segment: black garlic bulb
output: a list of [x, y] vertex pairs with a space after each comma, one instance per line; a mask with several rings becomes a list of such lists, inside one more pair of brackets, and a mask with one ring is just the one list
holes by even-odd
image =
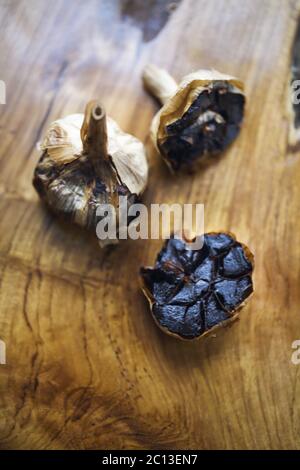
[[156, 260], [155, 266], [151, 268], [141, 268], [142, 289], [150, 304], [152, 314], [157, 324], [163, 331], [180, 339], [191, 340], [201, 338], [230, 323], [236, 319], [246, 300], [253, 292], [252, 274], [254, 267], [254, 258], [251, 252], [244, 244], [237, 242], [235, 236], [230, 233], [209, 233], [204, 235], [204, 243], [202, 248], [192, 250], [184, 240], [174, 237], [166, 241]]
[[199, 70], [184, 77], [179, 86], [167, 72], [153, 65], [149, 65], [144, 69], [143, 78], [145, 88], [162, 103], [162, 107], [153, 119], [151, 127], [151, 135], [155, 146], [171, 170], [176, 172], [181, 169], [193, 169], [197, 163], [204, 161], [204, 157], [219, 154], [237, 137], [243, 120], [245, 103], [244, 88], [240, 80], [213, 70]]
[[148, 167], [143, 144], [136, 138], [129, 134], [123, 132], [114, 120], [106, 116], [104, 109], [97, 101], [90, 101], [86, 107], [85, 114], [73, 114], [52, 123], [40, 145], [42, 154], [34, 173], [33, 185], [40, 196], [54, 212], [85, 228], [95, 231], [99, 218], [96, 211], [102, 204], [112, 204], [118, 215], [119, 196], [127, 196], [128, 206], [137, 202], [147, 183]]

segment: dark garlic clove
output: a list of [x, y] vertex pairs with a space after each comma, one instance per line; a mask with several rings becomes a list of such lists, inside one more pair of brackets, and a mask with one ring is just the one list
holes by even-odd
[[163, 106], [153, 119], [151, 130], [152, 138], [156, 147], [172, 171], [177, 171], [183, 168], [193, 168], [198, 161], [203, 161], [205, 156], [219, 154], [235, 139], [240, 130], [244, 114], [245, 99], [242, 82], [235, 78], [212, 70], [200, 70], [185, 77], [178, 86], [171, 76], [165, 71], [160, 69], [153, 65], [149, 65], [145, 69], [143, 75], [144, 84], [151, 94], [158, 98]]
[[160, 328], [166, 332], [179, 338], [188, 340], [197, 339], [215, 331], [219, 327], [225, 326], [237, 318], [240, 309], [244, 306], [246, 300], [253, 292], [252, 274], [254, 267], [254, 257], [246, 246], [238, 242], [232, 233], [209, 233], [204, 235], [204, 244], [200, 250], [192, 250], [184, 240], [173, 237], [166, 241], [158, 256], [154, 268], [141, 268], [142, 289], [150, 304], [153, 317]]
[[[35, 170], [33, 184], [40, 196], [54, 212], [85, 228], [95, 231], [98, 222], [101, 218], [96, 213], [98, 208], [103, 204], [112, 204], [118, 215], [119, 196], [127, 196], [128, 206], [136, 202], [146, 186], [148, 173], [148, 167], [143, 144], [133, 136], [122, 131], [114, 120], [106, 116], [103, 108], [97, 101], [91, 101], [86, 108], [85, 115], [79, 114], [71, 115], [53, 122], [48, 130], [40, 147], [43, 152]], [[109, 240], [105, 243], [113, 242]]]

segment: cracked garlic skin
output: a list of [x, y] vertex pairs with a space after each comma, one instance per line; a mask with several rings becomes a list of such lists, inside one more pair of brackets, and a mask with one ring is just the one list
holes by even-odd
[[[119, 196], [128, 196], [128, 207], [136, 201], [147, 185], [148, 167], [143, 144], [133, 136], [122, 131], [116, 122], [106, 116], [102, 106], [96, 101], [92, 101], [86, 106], [85, 115], [79, 114], [70, 115], [51, 124], [40, 146], [43, 153], [35, 169], [33, 183], [35, 188], [40, 196], [54, 212], [62, 215], [69, 220], [90, 230], [95, 230], [100, 217], [96, 213], [98, 207], [102, 204], [113, 204], [117, 214]], [[132, 220], [127, 220], [128, 225]]]
[[153, 65], [149, 65], [144, 70], [143, 79], [146, 89], [160, 101], [163, 106], [154, 118], [151, 127], [151, 135], [157, 149], [171, 169], [176, 172], [181, 169], [192, 169], [199, 161], [204, 161], [204, 157], [218, 154], [227, 148], [237, 136], [240, 130], [244, 115], [245, 99], [242, 82], [235, 78], [212, 70], [200, 70], [184, 77], [179, 86], [167, 72]]
[[173, 237], [166, 241], [158, 256], [154, 268], [141, 268], [142, 288], [149, 301], [154, 319], [158, 325], [163, 331], [180, 339], [189, 340], [197, 339], [212, 333], [218, 328], [225, 326], [236, 319], [246, 300], [253, 292], [252, 274], [254, 267], [254, 257], [246, 246], [238, 242], [232, 233], [209, 233], [204, 235], [204, 244], [200, 250], [192, 250], [184, 240]]

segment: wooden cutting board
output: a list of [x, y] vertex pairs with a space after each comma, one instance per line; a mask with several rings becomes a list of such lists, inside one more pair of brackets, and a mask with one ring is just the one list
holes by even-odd
[[[6, 365], [0, 365], [0, 430], [1, 448], [18, 449], [139, 449], [300, 448], [300, 366], [292, 363], [292, 344], [300, 334], [300, 152], [288, 140], [290, 119], [286, 111], [290, 74], [290, 58], [300, 5], [298, 1], [276, 0], [234, 0], [130, 1], [4, 0], [0, 6], [1, 36], [0, 78], [6, 83], [6, 105], [0, 105], [0, 338], [6, 345]], [[108, 112], [126, 130], [148, 143], [151, 179], [144, 199], [146, 203], [205, 203], [205, 230], [231, 230], [256, 253], [255, 294], [242, 313], [240, 321], [213, 338], [194, 343], [181, 342], [165, 335], [153, 322], [146, 302], [138, 287], [138, 272], [141, 265], [152, 264], [162, 241], [127, 241], [108, 251], [101, 251], [95, 238], [54, 218], [40, 202], [31, 184], [32, 174], [39, 155], [36, 146], [50, 122], [69, 113], [82, 112], [87, 100], [100, 97]], [[197, 68], [214, 68], [238, 76], [245, 81], [248, 103], [245, 123], [240, 136], [222, 158], [194, 175], [171, 176], [147, 141], [149, 126], [158, 105], [143, 91], [140, 77], [144, 65], [150, 62], [165, 67], [177, 78]]]

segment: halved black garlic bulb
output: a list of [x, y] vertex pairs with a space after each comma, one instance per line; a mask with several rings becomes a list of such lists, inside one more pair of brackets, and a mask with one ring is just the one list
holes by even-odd
[[237, 318], [240, 309], [253, 291], [252, 276], [254, 265], [254, 257], [246, 246], [238, 242], [232, 233], [209, 233], [204, 235], [204, 244], [200, 250], [192, 250], [185, 241], [174, 237], [166, 241], [158, 256], [154, 268], [141, 268], [142, 288], [150, 303], [152, 314], [158, 326], [167, 333], [186, 340], [198, 339], [212, 332], [217, 328], [228, 324]]
[[85, 114], [73, 114], [52, 123], [39, 147], [44, 151], [35, 169], [33, 183], [35, 188], [41, 197], [53, 211], [59, 214], [81, 226], [94, 231], [100, 218], [96, 213], [97, 209], [101, 204], [112, 204], [118, 213], [119, 196], [128, 196], [128, 207], [137, 201], [139, 196], [146, 187], [148, 172], [148, 167], [143, 144], [136, 138], [129, 134], [123, 132], [114, 120], [106, 116], [103, 107], [96, 101], [90, 101], [86, 107]]
[[217, 154], [224, 150], [236, 137], [240, 130], [244, 114], [245, 98], [243, 90], [243, 84], [240, 80], [213, 70], [200, 70], [185, 76], [178, 86], [174, 80], [166, 71], [160, 69], [153, 65], [149, 65], [144, 69], [143, 78], [144, 84], [148, 91], [157, 98], [163, 105], [152, 121], [151, 130], [151, 135], [157, 149], [172, 171], [177, 171], [183, 168], [192, 169], [198, 161], [203, 161], [205, 156]]

